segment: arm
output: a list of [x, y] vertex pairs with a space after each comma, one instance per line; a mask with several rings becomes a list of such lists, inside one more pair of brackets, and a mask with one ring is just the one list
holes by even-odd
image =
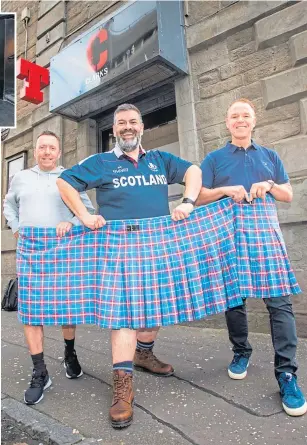
[[[88, 196], [85, 192], [81, 192], [80, 195], [81, 200], [84, 205], [89, 213], [91, 214], [95, 214], [95, 209], [93, 206], [91, 201]], [[80, 224], [80, 220], [76, 217], [78, 216], [74, 216], [70, 221], [73, 225], [77, 225]]]
[[247, 192], [243, 186], [240, 185], [236, 186], [228, 186], [211, 189], [204, 187], [203, 186], [196, 202], [197, 207], [198, 206], [210, 203], [215, 201], [223, 197], [227, 196], [232, 198], [236, 202], [240, 202], [244, 199], [250, 203], [250, 198]]
[[278, 184], [274, 183], [273, 186], [267, 181], [262, 181], [264, 182], [254, 183], [252, 186], [250, 192], [251, 200], [258, 197], [264, 199], [265, 199], [265, 196], [268, 192], [278, 201], [291, 203], [293, 196], [293, 192], [290, 183]]
[[193, 200], [196, 200], [199, 194], [202, 184], [202, 173], [199, 167], [195, 165], [191, 165], [187, 170], [184, 176], [183, 181], [185, 184], [184, 196]]
[[202, 188], [196, 202], [197, 206], [208, 204], [226, 196], [230, 197], [236, 202], [241, 202], [244, 198], [248, 201], [250, 200], [247, 192], [242, 185], [232, 186], [218, 187], [214, 188], [215, 182], [215, 170], [216, 172], [214, 157], [210, 154], [208, 154], [201, 164], [202, 176]]
[[[195, 201], [201, 188], [201, 171], [198, 166], [194, 165], [187, 161], [176, 156], [171, 153], [161, 151], [157, 151], [163, 162], [165, 167], [166, 175], [168, 184], [180, 184], [185, 183], [184, 197]], [[172, 215], [172, 219], [176, 221], [187, 218], [194, 208], [194, 204], [182, 203], [173, 210]]]
[[[195, 202], [200, 191], [202, 182], [202, 173], [199, 167], [195, 165], [191, 165], [187, 170], [184, 176], [183, 181], [185, 183], [184, 198], [189, 198]], [[194, 209], [194, 205], [190, 203], [182, 203], [173, 210], [172, 215], [172, 219], [176, 221], [181, 220], [187, 218]]]
[[79, 220], [87, 227], [94, 229], [102, 227], [106, 222], [102, 216], [90, 214], [91, 210], [86, 205], [85, 201], [82, 202], [82, 198], [79, 193], [98, 187], [103, 181], [103, 169], [104, 167], [99, 155], [92, 155], [71, 168], [64, 171], [57, 180], [57, 184], [62, 198], [65, 203]]
[[223, 188], [210, 189], [205, 187], [202, 187], [199, 195], [196, 202], [196, 206], [204, 205], [218, 200], [224, 196], [225, 196], [225, 194]]
[[83, 202], [78, 191], [67, 182], [63, 179], [59, 178], [57, 180], [57, 185], [59, 189], [62, 198], [65, 203], [84, 225], [94, 230], [100, 228], [107, 223], [101, 215], [91, 215], [86, 207]]
[[19, 223], [19, 205], [17, 196], [16, 191], [16, 187], [17, 177], [15, 176], [12, 181], [8, 192], [4, 200], [3, 209], [3, 213], [13, 233], [16, 238], [18, 237]]
[[224, 192], [222, 188], [215, 188], [217, 189], [211, 188], [214, 186], [215, 172], [215, 165], [214, 160], [209, 153], [204, 159], [201, 164], [202, 176], [202, 187], [199, 195], [196, 202], [196, 206], [207, 204], [215, 201], [225, 196]]
[[279, 156], [277, 152], [273, 152], [273, 156], [275, 157], [275, 163], [276, 169], [275, 174], [276, 174], [274, 186], [270, 190], [271, 195], [278, 201], [290, 203], [293, 198], [293, 193], [289, 178], [282, 161]]
[[[56, 232], [58, 236], [63, 236], [70, 231], [73, 225], [78, 226], [76, 225], [80, 225], [80, 221], [75, 215], [69, 220], [71, 221], [65, 221], [58, 224], [56, 228]], [[83, 203], [90, 214], [94, 214], [95, 210], [88, 196], [85, 192], [81, 192], [83, 193], [80, 193], [80, 197]]]
[[293, 197], [293, 192], [292, 187], [290, 183], [287, 183], [283, 184], [275, 184], [270, 191], [270, 192], [274, 198], [278, 201], [290, 203], [292, 201]]
[[258, 197], [265, 199], [265, 196], [268, 192], [278, 201], [290, 203], [293, 197], [293, 193], [292, 188], [290, 184], [289, 177], [279, 156], [276, 151], [271, 151], [270, 156], [275, 168], [275, 172], [274, 176], [270, 178], [265, 178], [268, 180], [273, 180], [274, 184], [273, 185], [266, 181], [261, 182], [253, 184], [251, 188], [250, 193], [252, 199]]

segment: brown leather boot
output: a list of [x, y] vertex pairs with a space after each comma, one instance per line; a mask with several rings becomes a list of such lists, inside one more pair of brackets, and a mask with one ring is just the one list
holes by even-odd
[[110, 410], [110, 416], [112, 427], [117, 428], [123, 428], [128, 426], [132, 423], [133, 415], [133, 404], [134, 396], [132, 382], [132, 373], [127, 373], [123, 370], [113, 370], [113, 397], [112, 404]]
[[166, 364], [162, 362], [154, 355], [152, 350], [148, 350], [136, 349], [134, 359], [134, 365], [135, 369], [151, 373], [155, 375], [165, 377], [170, 376], [174, 374], [174, 369], [170, 364]]

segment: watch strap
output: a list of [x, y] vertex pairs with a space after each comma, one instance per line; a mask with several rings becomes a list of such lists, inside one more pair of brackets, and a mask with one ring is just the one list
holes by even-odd
[[194, 206], [196, 202], [196, 200], [193, 200], [189, 198], [184, 197], [182, 201], [182, 203], [188, 203], [193, 205]]
[[271, 187], [270, 190], [274, 187], [275, 183], [273, 180], [267, 180], [265, 181], [269, 183]]

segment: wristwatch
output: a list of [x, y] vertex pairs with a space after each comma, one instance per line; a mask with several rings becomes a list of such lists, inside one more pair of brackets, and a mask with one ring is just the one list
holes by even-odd
[[185, 197], [184, 197], [182, 201], [182, 203], [188, 203], [193, 205], [194, 206], [196, 202], [196, 200], [193, 200], [189, 198]]
[[270, 190], [269, 191], [274, 187], [275, 183], [273, 180], [266, 180], [266, 182], [268, 182], [271, 186]]

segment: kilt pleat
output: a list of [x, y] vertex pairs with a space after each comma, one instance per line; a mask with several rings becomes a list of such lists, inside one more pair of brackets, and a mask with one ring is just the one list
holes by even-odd
[[[241, 303], [237, 279], [234, 273], [230, 274], [227, 266], [223, 267], [218, 257], [220, 250], [222, 259], [225, 254], [219, 246], [218, 238], [228, 221], [220, 208], [211, 218], [216, 229], [205, 232], [203, 226], [204, 215], [209, 213], [209, 209], [204, 208], [194, 221], [187, 220], [179, 223], [173, 222], [170, 217], [155, 218], [141, 221], [114, 221], [106, 230], [107, 250], [101, 242], [97, 253], [98, 269], [102, 271], [101, 275], [97, 274], [97, 298], [100, 308], [97, 314], [98, 324], [103, 327], [111, 327], [115, 329], [121, 327], [134, 328], [162, 326], [201, 319], [209, 315], [220, 313]], [[227, 244], [227, 264], [235, 265], [236, 255], [232, 230], [221, 236]], [[127, 233], [127, 225], [139, 225], [139, 230]], [[231, 207], [228, 203], [228, 219], [231, 219]]]
[[17, 265], [19, 280], [19, 318], [22, 323], [34, 325], [95, 324], [101, 327], [114, 329], [125, 328], [137, 329], [171, 325], [205, 318], [242, 304], [242, 298], [252, 297], [265, 298], [300, 292], [289, 262], [278, 223], [274, 201], [269, 199], [263, 204], [259, 199], [252, 205], [238, 205], [228, 198], [196, 209], [187, 220], [175, 222], [168, 216], [138, 220], [110, 221], [101, 229], [93, 231], [83, 227], [75, 227], [63, 238], [56, 237], [55, 229], [26, 227], [21, 229], [17, 250]]
[[269, 195], [264, 205], [243, 205], [234, 207], [235, 217], [235, 230], [240, 288], [242, 298], [271, 298], [300, 293], [300, 289], [291, 266], [279, 224], [275, 202]]

